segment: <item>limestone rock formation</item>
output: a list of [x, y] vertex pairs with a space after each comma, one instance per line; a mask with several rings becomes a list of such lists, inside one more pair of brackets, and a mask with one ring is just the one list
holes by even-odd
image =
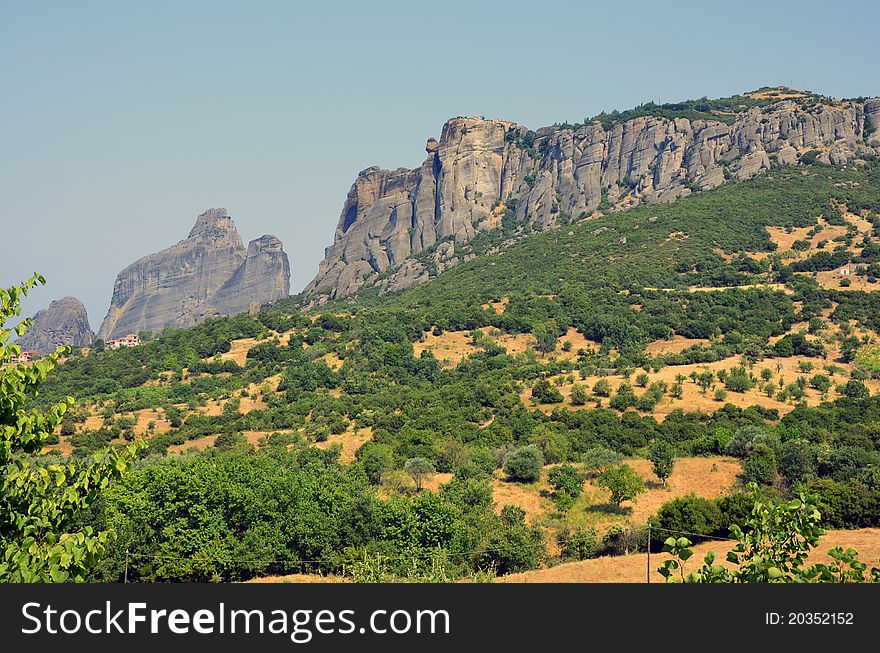
[[146, 256], [120, 272], [116, 280], [110, 307], [98, 334], [98, 338], [107, 339], [141, 331], [160, 332], [165, 326], [190, 327], [211, 316], [234, 314], [289, 295], [289, 264], [280, 240], [273, 236], [263, 236], [253, 241], [245, 248], [232, 220], [224, 209], [212, 209], [200, 215], [187, 238], [160, 252]]
[[18, 341], [23, 350], [35, 350], [42, 354], [53, 353], [58, 346], [88, 347], [95, 338], [90, 326], [85, 306], [76, 297], [66, 297], [51, 302], [47, 308], [39, 311], [33, 316], [33, 323]]
[[596, 212], [621, 209], [640, 203], [671, 202], [697, 191], [718, 187], [728, 178], [747, 179], [770, 169], [771, 164], [794, 165], [807, 150], [819, 150], [818, 161], [842, 165], [866, 152], [880, 152], [880, 99], [832, 101], [802, 94], [803, 98], [785, 98], [768, 105], [745, 108], [729, 121], [645, 116], [604, 126], [601, 122], [547, 127], [534, 132], [512, 122], [475, 117], [450, 119], [443, 127], [439, 141], [432, 138], [426, 144], [427, 159], [416, 169], [385, 170], [375, 167], [361, 171], [347, 195], [331, 247], [327, 248], [317, 276], [303, 291], [312, 303], [352, 294], [367, 285], [377, 284], [381, 292], [392, 292], [420, 283], [465, 259], [455, 255], [455, 247], [501, 225], [504, 216], [515, 225], [544, 229], [588, 217]]

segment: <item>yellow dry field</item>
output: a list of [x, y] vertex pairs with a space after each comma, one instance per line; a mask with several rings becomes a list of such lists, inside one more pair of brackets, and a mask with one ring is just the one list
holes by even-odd
[[254, 411], [264, 410], [267, 406], [266, 402], [262, 399], [258, 399], [254, 398], [253, 393], [249, 393], [248, 397], [240, 396], [240, 404], [239, 411], [243, 414], [247, 414]]
[[681, 352], [694, 346], [706, 346], [712, 342], [708, 339], [692, 339], [681, 336], [675, 336], [667, 340], [659, 340], [649, 343], [646, 347], [646, 353], [655, 356], [665, 354], [676, 354]]
[[[815, 273], [814, 277], [821, 287], [831, 290], [843, 290], [872, 292], [880, 290], [880, 281], [872, 283], [868, 281], [867, 276], [863, 276], [852, 273], [848, 275], [841, 275], [837, 269], [832, 271], [823, 271]], [[841, 282], [845, 279], [849, 280], [849, 286], [844, 286]], [[854, 268], [850, 268], [854, 272]]]
[[424, 481], [422, 486], [424, 490], [429, 490], [435, 492], [439, 491], [440, 486], [452, 480], [454, 474], [443, 472], [441, 473], [436, 473]]
[[250, 338], [233, 340], [229, 352], [222, 353], [220, 357], [222, 361], [232, 360], [242, 367], [246, 365], [247, 355], [251, 348], [258, 344], [268, 342], [274, 338], [278, 340], [280, 345], [287, 345], [293, 333], [293, 331], [282, 333], [274, 333], [269, 338], [261, 339]]
[[[256, 399], [253, 395], [255, 390], [259, 388], [258, 384], [257, 386], [251, 386], [251, 391], [247, 397], [241, 396], [239, 391], [236, 395], [240, 401], [239, 412], [244, 414], [265, 409], [267, 405], [263, 399]], [[223, 408], [229, 399], [221, 399], [217, 400], [210, 400], [203, 406], [194, 411], [207, 416], [220, 416], [223, 412]]]
[[242, 434], [248, 443], [249, 444], [256, 448], [261, 447], [261, 442], [275, 431], [243, 431]]
[[343, 364], [343, 360], [334, 352], [330, 352], [325, 354], [322, 358], [330, 368], [337, 371], [341, 368]]
[[[496, 471], [496, 477], [490, 480], [496, 512], [500, 512], [504, 505], [515, 505], [525, 510], [527, 522], [532, 523], [553, 510], [553, 503], [550, 497], [550, 488], [546, 480], [546, 474], [553, 466], [546, 466], [540, 480], [534, 483], [528, 484], [510, 482], [504, 479], [503, 473]], [[454, 474], [448, 473], [436, 473], [423, 483], [423, 489], [437, 492], [442, 485], [452, 480]]]
[[[777, 247], [777, 253], [788, 253], [794, 258], [805, 258], [811, 254], [820, 251], [818, 244], [822, 241], [828, 241], [827, 251], [833, 250], [833, 238], [845, 235], [849, 227], [842, 225], [830, 225], [820, 218], [818, 222], [820, 229], [815, 235], [808, 235], [815, 227], [804, 227], [794, 228], [789, 231], [785, 228], [779, 227], [765, 227], [771, 240]], [[802, 252], [792, 252], [793, 243], [801, 240], [808, 240], [811, 248]], [[770, 253], [763, 252], [750, 255], [754, 258], [766, 258]]]
[[167, 450], [169, 454], [176, 454], [185, 453], [191, 451], [203, 451], [214, 445], [214, 444], [219, 435], [208, 435], [194, 440], [190, 440], [178, 445], [170, 445]]
[[[666, 502], [692, 493], [703, 498], [714, 498], [728, 493], [735, 487], [740, 469], [740, 462], [734, 458], [715, 456], [676, 459], [673, 473], [664, 487], [653, 473], [651, 463], [644, 459], [625, 460], [646, 482], [646, 492], [639, 495], [634, 503], [624, 502], [620, 513], [609, 510], [610, 496], [608, 490], [598, 487], [592, 479], [585, 481], [583, 494], [572, 512], [576, 516], [571, 526], [588, 525], [603, 531], [613, 524], [624, 521], [644, 523]], [[543, 518], [555, 511], [547, 476], [553, 465], [547, 465], [537, 482], [528, 484], [508, 482], [500, 471], [490, 482], [497, 512], [505, 505], [514, 505], [524, 509], [528, 523], [544, 524]], [[422, 485], [424, 489], [434, 491], [452, 479], [452, 474], [438, 472]]]
[[[642, 459], [626, 460], [626, 464], [633, 468], [645, 480], [647, 490], [636, 498], [635, 502], [623, 502], [622, 508], [631, 510], [625, 515], [627, 520], [642, 524], [647, 523], [648, 518], [656, 513], [664, 503], [676, 498], [685, 496], [692, 493], [702, 498], [713, 498], [727, 494], [735, 487], [741, 469], [739, 460], [726, 457], [693, 457], [676, 459], [672, 474], [664, 487], [653, 473], [650, 461]], [[591, 479], [585, 485], [585, 489], [597, 502], [610, 503], [610, 491], [597, 487]], [[609, 526], [620, 519], [609, 518], [608, 522], [600, 520], [598, 526]]]
[[[417, 358], [424, 351], [429, 350], [444, 366], [453, 367], [472, 354], [479, 351], [479, 347], [472, 344], [471, 331], [447, 331], [438, 336], [430, 332], [426, 334], [423, 340], [414, 343], [414, 354]], [[535, 342], [534, 337], [529, 334], [502, 334], [489, 327], [482, 327], [481, 331], [498, 345], [506, 349], [509, 354], [514, 355], [533, 349]]]
[[[470, 331], [447, 331], [438, 336], [429, 331], [422, 340], [414, 343], [414, 354], [417, 358], [424, 351], [429, 350], [443, 364], [448, 367], [453, 367], [472, 354], [480, 350], [479, 346], [474, 345]], [[555, 351], [549, 353], [542, 357], [548, 359], [577, 360], [579, 350], [594, 351], [599, 347], [596, 343], [587, 339], [574, 328], [570, 328], [563, 336], [559, 337]], [[536, 341], [532, 334], [505, 334], [491, 327], [484, 327], [478, 330], [483, 332], [488, 340], [505, 349], [509, 355], [513, 356], [534, 350]], [[564, 351], [565, 343], [570, 343], [570, 351]]]
[[340, 435], [329, 435], [326, 441], [315, 443], [315, 446], [320, 449], [326, 449], [335, 444], [341, 445], [340, 462], [343, 464], [349, 464], [355, 460], [355, 455], [358, 449], [366, 443], [372, 440], [373, 434], [372, 427], [365, 427], [355, 431], [350, 426], [348, 430]]
[[[598, 350], [598, 344], [588, 339], [574, 328], [569, 328], [566, 334], [565, 334], [558, 339], [556, 350], [546, 356], [566, 360], [577, 360], [579, 351], [593, 352]], [[569, 351], [564, 351], [565, 343], [570, 343], [571, 346]]]
[[510, 301], [509, 297], [503, 297], [500, 301], [487, 303], [482, 305], [483, 310], [493, 309], [495, 313], [500, 315], [504, 313]]
[[414, 342], [414, 356], [419, 357], [425, 351], [429, 351], [443, 364], [449, 366], [455, 366], [477, 349], [471, 345], [470, 333], [466, 331], [457, 331], [455, 332], [445, 332], [438, 336], [428, 332], [423, 341]]
[[137, 421], [133, 429], [135, 435], [140, 437], [149, 433], [149, 425], [152, 421], [154, 425], [153, 433], [158, 434], [165, 433], [171, 430], [171, 425], [169, 421], [163, 418], [161, 414], [156, 410], [152, 409], [144, 409], [136, 412]]
[[226, 400], [209, 400], [205, 405], [197, 409], [194, 412], [207, 416], [218, 416], [222, 414], [224, 403], [225, 405]]
[[[637, 583], [646, 582], [649, 568], [651, 571], [651, 582], [663, 583], [663, 579], [656, 569], [669, 557], [661, 553], [652, 553], [649, 567], [647, 554], [640, 553], [626, 556], [605, 556], [589, 560], [567, 563], [546, 569], [541, 569], [500, 577], [497, 582], [518, 583], [561, 583], [565, 582], [598, 583]], [[821, 538], [819, 546], [808, 559], [808, 563], [831, 562], [825, 553], [834, 546], [853, 547], [859, 552], [861, 560], [875, 566], [880, 558], [880, 528], [870, 528], [857, 530], [832, 530]], [[705, 555], [711, 551], [718, 553], [719, 562], [724, 563], [724, 557], [734, 544], [724, 541], [710, 541], [693, 546], [694, 555], [685, 567], [685, 572], [693, 570], [700, 566]]]
[[496, 344], [504, 348], [509, 355], [513, 356], [524, 353], [528, 351], [533, 351], [536, 343], [535, 338], [530, 334], [501, 334], [494, 338]]
[[666, 502], [691, 494], [705, 498], [715, 498], [733, 492], [738, 484], [737, 477], [740, 471], [740, 463], [732, 458], [716, 456], [677, 459], [671, 476], [664, 487], [653, 473], [651, 462], [641, 459], [626, 460], [625, 463], [635, 470], [645, 481], [645, 492], [639, 494], [634, 502], [623, 502], [619, 509], [611, 503], [609, 490], [597, 486], [595, 479], [586, 479], [583, 493], [564, 516], [560, 516], [555, 512], [545, 474], [539, 484], [543, 512], [534, 514], [531, 523], [541, 526], [547, 534], [548, 551], [552, 554], [559, 554], [556, 536], [561, 529], [592, 528], [601, 536], [613, 525], [639, 524], [644, 525]]
[[496, 512], [500, 512], [504, 505], [514, 505], [524, 509], [528, 523], [534, 523], [541, 517], [553, 510], [553, 503], [550, 497], [550, 489], [546, 479], [546, 468], [541, 479], [537, 483], [528, 484], [514, 483], [501, 479], [493, 479], [490, 483], [492, 489]]
[[721, 287], [717, 286], [704, 287], [698, 286], [690, 286], [688, 292], [720, 292], [735, 289], [747, 290], [754, 289], [781, 292], [788, 295], [793, 295], [794, 291], [781, 283], [753, 283], [753, 284], [734, 286], [725, 286]]
[[54, 445], [47, 446], [42, 449], [42, 453], [46, 453], [48, 452], [60, 454], [67, 457], [73, 453], [73, 445], [70, 443], [69, 436], [59, 436], [59, 443]]
[[778, 87], [765, 90], [746, 93], [745, 96], [755, 99], [768, 99], [781, 100], [795, 98], [806, 97], [805, 93], [796, 90], [783, 87]]
[[312, 574], [289, 574], [291, 575], [273, 576], [268, 576], [252, 579], [245, 582], [255, 584], [268, 583], [292, 583], [296, 584], [307, 583], [347, 583], [352, 581], [344, 577], [339, 576]]
[[264, 341], [256, 339], [251, 338], [247, 339], [232, 340], [230, 352], [221, 353], [220, 357], [222, 361], [232, 360], [241, 367], [245, 366], [248, 353], [252, 347]]
[[[794, 405], [769, 398], [758, 386], [743, 393], [728, 391], [724, 400], [719, 402], [714, 399], [714, 390], [710, 389], [704, 394], [698, 385], [689, 378], [691, 372], [730, 370], [740, 365], [740, 357], [732, 357], [711, 363], [668, 366], [655, 373], [649, 373], [649, 384], [663, 380], [669, 386], [675, 383], [679, 374], [687, 378], [682, 384], [683, 394], [681, 399], [675, 399], [667, 394], [656, 406], [651, 414], [660, 422], [674, 410], [713, 412], [727, 403], [743, 408], [755, 405], [775, 409], [782, 415], [794, 409]], [[852, 364], [832, 362], [835, 356], [831, 356], [826, 360], [796, 356], [791, 358], [768, 359], [757, 363], [752, 371], [758, 376], [763, 368], [770, 368], [773, 374], [771, 382], [778, 383], [781, 377], [785, 385], [796, 382], [799, 376], [810, 377], [818, 373], [824, 373], [823, 364], [835, 364], [845, 371], [831, 378], [832, 384], [845, 383], [852, 369]], [[630, 382], [636, 395], [641, 396], [646, 390], [635, 385], [635, 377], [642, 373], [641, 369], [636, 371], [628, 381], [621, 376], [590, 376], [583, 380], [575, 373], [575, 383], [587, 386], [592, 399], [592, 389], [600, 378], [605, 378], [610, 384], [612, 397], [623, 383]], [[549, 414], [557, 406], [571, 407], [570, 398], [572, 384], [566, 381], [557, 387], [564, 398], [563, 404], [541, 404], [533, 407], [530, 388], [523, 389], [521, 396], [526, 405]], [[805, 400], [810, 405], [817, 405], [822, 402], [821, 392], [807, 387]], [[814, 364], [814, 370], [802, 374], [797, 367], [802, 361]], [[880, 391], [880, 381], [870, 380], [865, 382], [874, 394]], [[610, 398], [603, 398], [599, 401], [603, 407], [609, 407]], [[718, 382], [715, 389], [724, 389], [723, 383]], [[592, 400], [586, 406], [595, 406]], [[832, 390], [830, 400], [836, 396]], [[556, 378], [566, 379], [568, 375]]]

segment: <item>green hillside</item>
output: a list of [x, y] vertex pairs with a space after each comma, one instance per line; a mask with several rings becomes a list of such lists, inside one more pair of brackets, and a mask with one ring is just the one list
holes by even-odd
[[[79, 401], [56, 434], [52, 455], [85, 456], [109, 444], [144, 438], [149, 445], [139, 466], [82, 520], [100, 526], [114, 525], [119, 536], [97, 577], [118, 580], [125, 549], [134, 552], [132, 573], [143, 580], [237, 580], [270, 573], [314, 572], [352, 575], [358, 580], [394, 577], [446, 579], [521, 571], [559, 560], [615, 550], [620, 533], [639, 528], [623, 510], [598, 511], [564, 475], [589, 473], [590, 461], [644, 456], [662, 442], [678, 457], [729, 455], [742, 461], [743, 476], [783, 496], [805, 487], [821, 494], [830, 526], [859, 527], [880, 524], [880, 400], [876, 372], [860, 364], [880, 329], [880, 246], [880, 164], [783, 168], [670, 204], [643, 206], [539, 233], [496, 253], [484, 254], [406, 292], [382, 297], [374, 289], [352, 299], [302, 311], [299, 297], [266, 308], [258, 315], [216, 319], [189, 330], [168, 330], [129, 350], [76, 353], [48, 378], [36, 403], [47, 404], [72, 393]], [[518, 504], [496, 511], [492, 499], [513, 487], [544, 507], [533, 515]], [[717, 508], [724, 528], [742, 516], [742, 503], [727, 496]], [[842, 266], [852, 266], [852, 279], [825, 278]], [[541, 466], [572, 463], [574, 472], [550, 473]], [[498, 231], [480, 240], [487, 250], [504, 235]], [[774, 238], [794, 241], [781, 249]], [[201, 451], [177, 455], [191, 445]]]

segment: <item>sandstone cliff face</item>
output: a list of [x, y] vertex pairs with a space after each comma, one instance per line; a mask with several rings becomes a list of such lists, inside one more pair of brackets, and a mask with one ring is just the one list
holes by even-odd
[[93, 342], [94, 335], [91, 330], [86, 309], [76, 297], [65, 297], [54, 301], [45, 309], [41, 310], [34, 315], [32, 325], [18, 341], [23, 350], [35, 350], [43, 354], [53, 353], [58, 346], [87, 347]]
[[199, 216], [188, 237], [169, 248], [142, 258], [121, 272], [116, 279], [110, 307], [98, 334], [103, 340], [145, 330], [159, 333], [165, 326], [190, 327], [210, 316], [229, 315], [287, 296], [289, 292], [289, 263], [279, 240], [273, 236], [264, 236], [252, 242], [245, 248], [232, 220], [224, 209], [212, 209]]
[[290, 268], [288, 258], [282, 247], [282, 243], [276, 236], [265, 235], [249, 243], [244, 261], [209, 301], [209, 307], [206, 312], [213, 312], [219, 315], [229, 315], [257, 309], [264, 303], [289, 296]]
[[[327, 249], [316, 277], [303, 292], [315, 302], [350, 295], [366, 285], [377, 283], [381, 291], [396, 291], [421, 282], [465, 259], [456, 255], [456, 245], [469, 241], [480, 233], [499, 226], [505, 206], [515, 200], [515, 223], [550, 229], [562, 221], [584, 219], [600, 209], [620, 209], [642, 202], [671, 202], [697, 191], [718, 187], [729, 177], [745, 179], [769, 170], [771, 163], [796, 164], [801, 153], [819, 149], [819, 162], [842, 164], [880, 145], [880, 99], [804, 105], [790, 99], [740, 112], [731, 126], [719, 121], [640, 117], [605, 128], [598, 122], [567, 128], [553, 126], [533, 132], [515, 123], [478, 117], [450, 119], [443, 127], [440, 140], [430, 139], [426, 145], [427, 158], [419, 168], [389, 171], [373, 167], [360, 173], [348, 193], [331, 247]], [[416, 262], [411, 257], [427, 250], [430, 257]]]

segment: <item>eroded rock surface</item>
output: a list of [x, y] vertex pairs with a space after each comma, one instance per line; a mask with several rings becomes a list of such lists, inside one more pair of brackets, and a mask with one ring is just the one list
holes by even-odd
[[267, 235], [253, 241], [245, 248], [232, 220], [224, 209], [210, 209], [198, 217], [188, 237], [163, 251], [144, 257], [120, 272], [116, 280], [110, 307], [98, 334], [99, 338], [108, 339], [142, 331], [160, 332], [165, 326], [190, 327], [211, 316], [234, 314], [289, 295], [289, 262], [277, 237]]
[[314, 302], [350, 295], [366, 285], [377, 284], [382, 292], [396, 291], [424, 281], [464, 259], [454, 256], [455, 243], [464, 243], [501, 224], [506, 208], [516, 205], [510, 221], [540, 229], [640, 203], [672, 202], [696, 191], [715, 188], [730, 178], [747, 179], [770, 169], [771, 164], [794, 165], [805, 151], [818, 150], [818, 161], [840, 165], [880, 147], [880, 100], [806, 102], [785, 99], [770, 105], [742, 110], [729, 125], [722, 121], [640, 117], [606, 127], [597, 122], [575, 126], [552, 126], [533, 132], [515, 123], [478, 117], [451, 119], [444, 124], [439, 140], [428, 139], [424, 164], [415, 169], [384, 170], [373, 166], [359, 173], [346, 198], [331, 247], [327, 249], [317, 275], [304, 291]]

